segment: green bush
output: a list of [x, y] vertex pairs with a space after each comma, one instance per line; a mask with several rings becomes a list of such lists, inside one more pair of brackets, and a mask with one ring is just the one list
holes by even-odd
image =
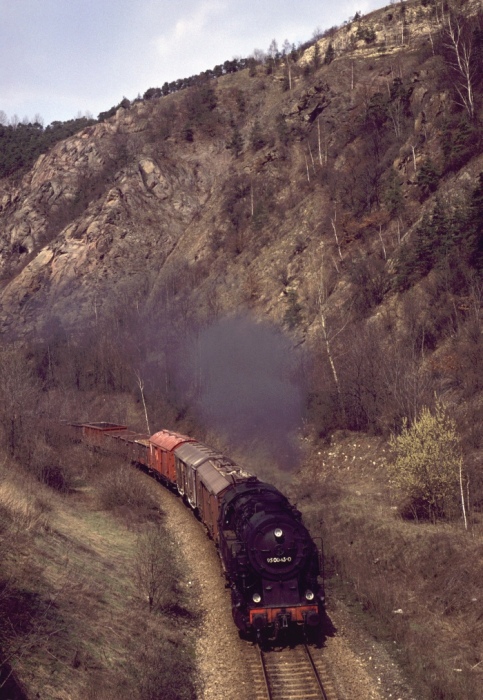
[[444, 518], [454, 511], [458, 497], [459, 483], [459, 476], [462, 469], [462, 455], [460, 442], [455, 423], [447, 414], [442, 404], [438, 401], [433, 414], [427, 406], [423, 408], [417, 420], [410, 427], [406, 418], [399, 436], [392, 436], [390, 444], [395, 454], [395, 461], [389, 465], [392, 480], [407, 497], [415, 516], [426, 516], [434, 522], [437, 518]]
[[361, 24], [358, 28], [356, 36], [357, 40], [364, 40], [367, 45], [375, 42], [376, 38], [376, 33], [373, 28], [367, 27], [363, 27]]

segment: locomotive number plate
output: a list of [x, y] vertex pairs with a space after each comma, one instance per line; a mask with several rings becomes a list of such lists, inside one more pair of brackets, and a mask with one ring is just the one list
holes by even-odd
[[267, 558], [267, 563], [271, 564], [276, 563], [289, 563], [292, 561], [292, 557], [288, 556], [286, 557], [275, 557]]

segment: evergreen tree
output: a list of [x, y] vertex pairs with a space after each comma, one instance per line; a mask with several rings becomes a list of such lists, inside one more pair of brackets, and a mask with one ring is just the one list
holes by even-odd
[[483, 171], [479, 176], [478, 185], [472, 193], [469, 216], [465, 228], [465, 235], [469, 258], [469, 263], [479, 271], [483, 271]]
[[227, 144], [227, 148], [231, 150], [235, 158], [239, 157], [243, 150], [243, 139], [239, 128], [235, 125], [233, 129], [233, 133], [231, 139]]
[[420, 170], [417, 177], [417, 185], [420, 187], [421, 201], [423, 201], [433, 192], [437, 189], [439, 178], [439, 174], [437, 168], [429, 157], [421, 166]]
[[335, 56], [335, 51], [331, 42], [330, 42], [327, 48], [324, 58], [324, 65], [328, 65], [334, 60]]
[[267, 143], [267, 140], [263, 132], [259, 121], [256, 120], [253, 127], [250, 137], [251, 146], [253, 151], [257, 151], [264, 147]]

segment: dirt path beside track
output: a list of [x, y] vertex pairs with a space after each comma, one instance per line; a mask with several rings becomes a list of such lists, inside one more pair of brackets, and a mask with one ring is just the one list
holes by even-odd
[[187, 585], [201, 612], [202, 617], [196, 644], [198, 675], [197, 683], [199, 700], [250, 700], [251, 679], [243, 660], [243, 643], [239, 638], [231, 613], [230, 593], [225, 587], [225, 583], [215, 545], [208, 537], [205, 529], [181, 500], [167, 491], [163, 492], [160, 488], [160, 498], [163, 509], [167, 514], [166, 522], [170, 528], [173, 539], [180, 551], [188, 572]]

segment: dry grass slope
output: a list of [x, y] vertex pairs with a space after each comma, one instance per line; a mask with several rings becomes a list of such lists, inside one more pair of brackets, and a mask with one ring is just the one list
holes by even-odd
[[[44, 699], [73, 700], [126, 698], [193, 698], [194, 694], [190, 673], [193, 667], [193, 657], [186, 639], [196, 613], [182, 598], [179, 588], [173, 588], [171, 573], [179, 567], [155, 497], [157, 485], [143, 475], [131, 470], [130, 491], [144, 496], [143, 509], [132, 505], [129, 520], [124, 519], [121, 499], [106, 509], [96, 487], [84, 486], [65, 496], [56, 494], [11, 466], [4, 470], [0, 484], [0, 543], [2, 558], [0, 597], [0, 644], [3, 664], [10, 664], [30, 695]], [[134, 564], [141, 536], [152, 528], [156, 520], [164, 557], [170, 561], [170, 575], [165, 587], [172, 600], [185, 615], [176, 618], [169, 606], [150, 608], [143, 590], [136, 580]], [[113, 465], [96, 458], [95, 472], [103, 472], [102, 479], [109, 480]]]
[[460, 522], [435, 525], [405, 521], [398, 515], [397, 494], [389, 484], [386, 471], [387, 448], [382, 440], [349, 433], [336, 436], [331, 444], [307, 460], [302, 474], [316, 481], [309, 491], [300, 479], [294, 490], [312, 532], [322, 534], [326, 547], [329, 596], [341, 596], [358, 602], [353, 608], [360, 621], [379, 639], [387, 640], [412, 681], [418, 697], [451, 700], [475, 700], [483, 698], [483, 680], [481, 662], [483, 651], [483, 603], [481, 595], [481, 582], [483, 575], [483, 529], [480, 517], [473, 517], [470, 532], [465, 532]]

